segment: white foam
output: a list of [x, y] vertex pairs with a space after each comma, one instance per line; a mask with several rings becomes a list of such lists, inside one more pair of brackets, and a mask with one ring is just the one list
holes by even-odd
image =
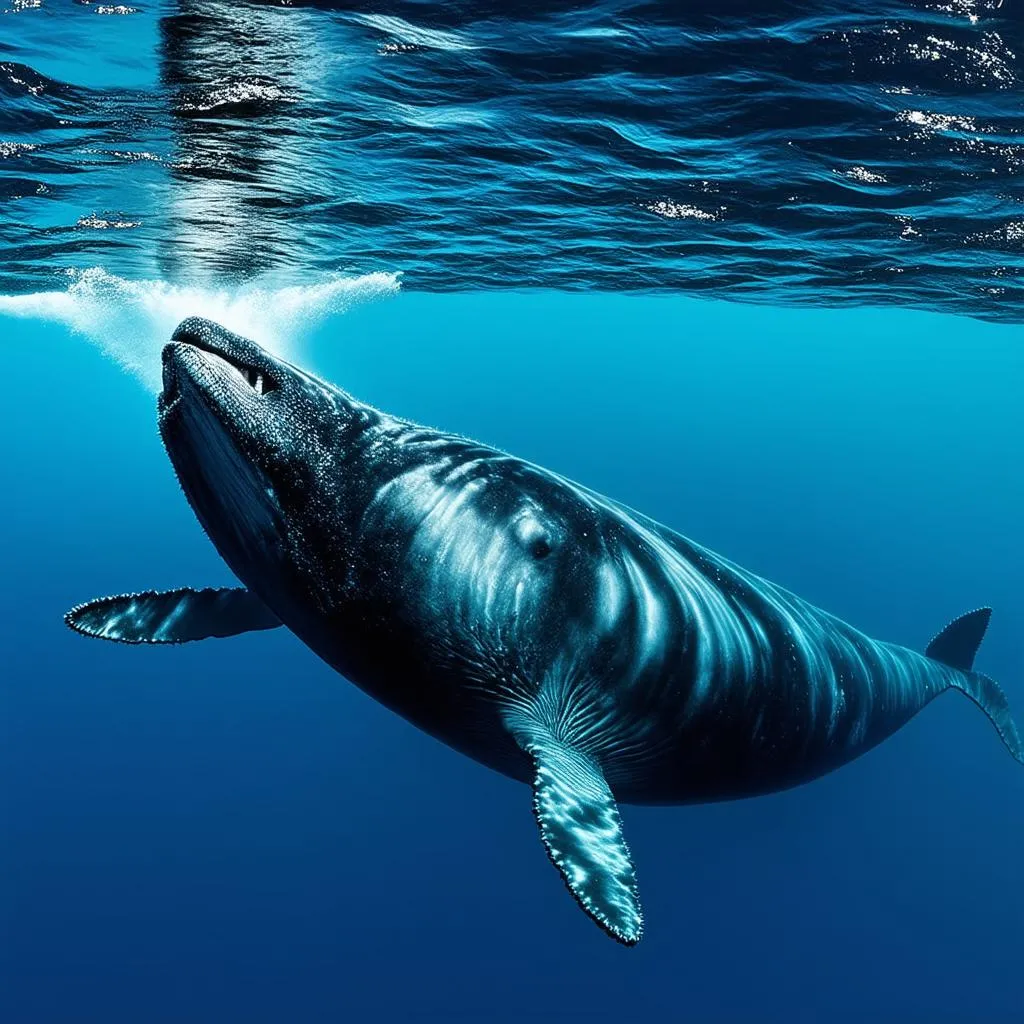
[[400, 43], [447, 51], [473, 50], [475, 46], [465, 36], [455, 32], [431, 29], [415, 25], [396, 16], [373, 14], [356, 14], [355, 20], [391, 36]]
[[160, 389], [160, 352], [176, 325], [187, 316], [202, 315], [252, 339], [285, 359], [295, 359], [303, 338], [327, 317], [346, 311], [354, 304], [398, 292], [398, 275], [379, 273], [356, 277], [334, 276], [312, 285], [271, 288], [257, 281], [234, 290], [179, 286], [153, 280], [129, 281], [97, 267], [75, 273], [68, 290], [0, 297], [0, 314], [58, 322], [83, 336], [143, 382], [154, 393]]

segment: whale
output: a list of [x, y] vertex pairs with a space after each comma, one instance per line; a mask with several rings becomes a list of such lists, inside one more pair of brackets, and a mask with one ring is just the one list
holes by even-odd
[[987, 715], [1012, 757], [1024, 764], [1020, 738], [1001, 687], [972, 666], [992, 612], [981, 607], [952, 620], [921, 652], [877, 639], [612, 498], [493, 447], [385, 413], [212, 322], [191, 317], [177, 328], [162, 353], [163, 386], [157, 402], [160, 436], [188, 504], [240, 586], [148, 590], [88, 601], [67, 612], [66, 624], [86, 636], [124, 643], [175, 644], [285, 627], [349, 682], [433, 737], [483, 765], [532, 787], [534, 816], [547, 854], [582, 909], [611, 937], [630, 947], [640, 940], [644, 925], [635, 872], [619, 809], [620, 804], [678, 805], [759, 796], [809, 782], [859, 757], [900, 729], [938, 695], [952, 691], [965, 695]]

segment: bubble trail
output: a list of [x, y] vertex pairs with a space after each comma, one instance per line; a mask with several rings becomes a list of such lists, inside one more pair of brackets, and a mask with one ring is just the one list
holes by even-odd
[[253, 339], [283, 358], [294, 359], [303, 339], [329, 316], [340, 314], [361, 303], [397, 293], [399, 286], [398, 274], [378, 273], [355, 277], [333, 276], [314, 284], [274, 288], [258, 281], [234, 289], [181, 286], [158, 280], [131, 281], [96, 267], [75, 274], [67, 290], [0, 296], [0, 314], [57, 322], [87, 339], [156, 394], [160, 388], [160, 352], [176, 325], [185, 317], [198, 314]]

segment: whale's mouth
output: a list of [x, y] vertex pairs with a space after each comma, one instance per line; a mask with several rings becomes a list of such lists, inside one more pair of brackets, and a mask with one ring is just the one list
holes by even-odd
[[260, 399], [281, 387], [273, 365], [256, 345], [204, 321], [186, 321], [175, 332], [163, 351], [163, 388], [158, 400], [158, 412], [162, 422], [180, 404], [187, 389], [184, 385], [189, 378], [194, 385], [199, 379], [213, 380], [235, 393], [248, 391]]
[[183, 490], [204, 529], [233, 570], [251, 588], [266, 586], [280, 562], [287, 531], [284, 516], [270, 470], [281, 442], [280, 419], [283, 391], [287, 370], [255, 344], [207, 321], [189, 320], [181, 325], [163, 350], [163, 390], [158, 401], [160, 435]]

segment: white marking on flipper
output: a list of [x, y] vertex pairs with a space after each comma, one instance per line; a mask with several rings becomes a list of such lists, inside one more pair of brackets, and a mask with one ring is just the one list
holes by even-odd
[[635, 873], [616, 802], [597, 762], [564, 740], [557, 739], [549, 728], [531, 716], [520, 712], [511, 716], [510, 726], [518, 743], [535, 763], [534, 810], [546, 851], [581, 908], [609, 935], [626, 945], [635, 945], [642, 937], [643, 921]]

